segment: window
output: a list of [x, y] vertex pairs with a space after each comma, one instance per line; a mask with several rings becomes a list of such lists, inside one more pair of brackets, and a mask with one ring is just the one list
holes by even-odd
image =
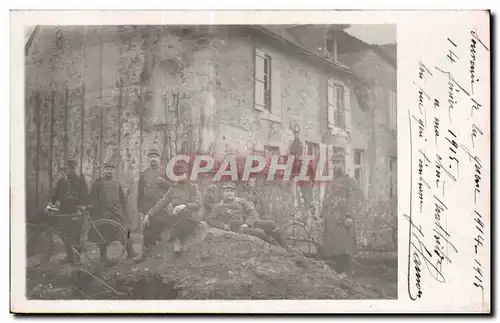
[[355, 149], [354, 152], [354, 171], [355, 179], [358, 184], [359, 188], [364, 188], [364, 178], [363, 174], [364, 162], [364, 151], [360, 149]]
[[281, 122], [281, 84], [280, 61], [279, 56], [276, 54], [268, 52], [262, 49], [255, 49], [255, 87], [254, 92], [255, 96], [254, 101], [254, 106], [256, 110], [260, 111], [260, 118], [274, 122]]
[[397, 128], [397, 100], [396, 93], [392, 91], [388, 91], [388, 97], [389, 117], [389, 125], [391, 130], [396, 130]]
[[[334, 168], [343, 167], [345, 172], [345, 149], [340, 147], [333, 147], [333, 152], [332, 161]], [[334, 178], [336, 178], [335, 171], [334, 173]]]
[[345, 116], [344, 91], [344, 87], [338, 86], [340, 85], [335, 85], [334, 87], [336, 94], [336, 107], [337, 107], [335, 111], [335, 126], [339, 128], [344, 129], [345, 127]]
[[264, 55], [264, 108], [270, 111], [271, 109], [271, 86], [272, 88], [271, 81], [271, 58], [268, 54]]
[[327, 111], [328, 127], [341, 129], [350, 130], [350, 119], [349, 96], [349, 91], [347, 87], [337, 81], [336, 83], [333, 79], [329, 79], [327, 85]]
[[306, 148], [305, 155], [312, 156], [314, 157], [312, 158], [318, 158], [319, 156], [319, 144], [307, 141], [306, 140], [305, 150]]
[[389, 159], [389, 187], [389, 199], [391, 199], [396, 198], [397, 178], [397, 159], [394, 157], [390, 156]]

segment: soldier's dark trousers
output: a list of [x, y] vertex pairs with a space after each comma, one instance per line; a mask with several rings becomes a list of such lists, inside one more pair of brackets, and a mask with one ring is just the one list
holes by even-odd
[[255, 228], [260, 229], [268, 236], [273, 238], [279, 245], [285, 249], [289, 249], [287, 245], [286, 240], [283, 236], [282, 232], [278, 229], [274, 221], [270, 220], [257, 220], [254, 225]]
[[[257, 220], [254, 224], [254, 226], [245, 228], [242, 231], [243, 233], [257, 237], [269, 243], [273, 244], [271, 238], [282, 247], [287, 250], [289, 249], [283, 236], [279, 230], [277, 230], [277, 227], [274, 221], [270, 220]], [[238, 232], [241, 225], [238, 221], [232, 221], [230, 224], [230, 229], [234, 232]]]
[[180, 215], [173, 218], [173, 224], [170, 231], [171, 233], [171, 239], [176, 240], [174, 239], [179, 239], [181, 243], [184, 243], [189, 237], [196, 229], [198, 224], [197, 222], [189, 218], [189, 216], [184, 215]]
[[339, 274], [343, 273], [347, 273], [350, 269], [351, 265], [351, 255], [343, 254], [345, 255], [338, 255], [330, 257], [335, 261], [335, 269]]
[[151, 248], [156, 244], [164, 230], [165, 230], [166, 226], [165, 222], [157, 220], [156, 220], [154, 216], [151, 220], [151, 223], [143, 228], [143, 246], [146, 250]]
[[[58, 225], [62, 236], [61, 237], [63, 240], [68, 261], [75, 261], [75, 256], [74, 251], [77, 252], [76, 256], [78, 256], [78, 253], [81, 253], [81, 243], [80, 236], [82, 231], [83, 225], [82, 219], [78, 218], [64, 217], [58, 218]], [[70, 212], [64, 212], [67, 213], [72, 213]]]

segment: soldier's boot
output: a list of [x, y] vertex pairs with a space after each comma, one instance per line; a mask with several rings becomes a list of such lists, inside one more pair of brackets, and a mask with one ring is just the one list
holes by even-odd
[[74, 261], [74, 257], [73, 250], [70, 244], [65, 244], [65, 248], [66, 256], [63, 260], [64, 263], [73, 263]]
[[144, 261], [148, 255], [151, 249], [151, 248], [145, 245], [142, 246], [141, 250], [138, 255], [133, 258], [133, 261], [137, 263]]
[[182, 245], [180, 239], [177, 238], [174, 243], [174, 252], [176, 253], [180, 253], [182, 250]]
[[291, 248], [287, 245], [286, 240], [278, 229], [275, 229], [269, 233], [269, 237], [270, 236], [283, 248], [287, 251], [291, 251]]
[[126, 244], [127, 259], [132, 259], [138, 256], [136, 252], [134, 251], [132, 242], [130, 241], [129, 240]]
[[242, 233], [250, 235], [257, 237], [266, 242], [270, 244], [274, 244], [273, 243], [266, 234], [264, 230], [258, 228], [248, 227], [247, 228], [243, 228], [241, 231]]

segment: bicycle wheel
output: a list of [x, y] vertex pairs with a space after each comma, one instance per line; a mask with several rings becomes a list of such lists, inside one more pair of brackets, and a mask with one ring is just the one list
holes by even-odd
[[41, 224], [37, 224], [27, 223], [26, 232], [27, 254], [27, 267], [37, 267], [49, 261], [52, 255], [54, 248], [53, 233], [53, 229], [46, 225]]
[[108, 219], [101, 219], [92, 221], [87, 236], [87, 240], [84, 244], [83, 252], [86, 253], [82, 256], [90, 261], [98, 261], [100, 257], [100, 252], [99, 245], [104, 244], [106, 247], [107, 259], [114, 261], [124, 258], [126, 251], [126, 246], [128, 242], [128, 230], [116, 221]]
[[304, 228], [303, 224], [297, 223], [290, 223], [282, 227], [282, 229], [286, 234], [286, 239], [287, 243], [291, 245], [295, 249], [299, 250], [308, 254], [315, 254], [320, 252], [318, 244], [314, 242]]

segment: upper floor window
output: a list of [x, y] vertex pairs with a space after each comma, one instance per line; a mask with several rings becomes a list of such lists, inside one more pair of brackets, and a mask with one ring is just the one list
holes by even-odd
[[257, 48], [255, 51], [255, 87], [254, 91], [255, 97], [254, 107], [261, 112], [261, 118], [276, 122], [281, 122], [281, 83], [280, 62], [279, 55]]
[[350, 130], [351, 126], [350, 121], [351, 116], [350, 112], [349, 99], [349, 89], [344, 85], [329, 78], [327, 86], [327, 114], [328, 124], [329, 128], [337, 128], [341, 129]]
[[344, 98], [345, 100], [344, 88], [343, 86], [335, 85], [334, 84], [334, 88], [336, 100], [335, 119], [335, 126], [339, 128], [344, 129], [345, 127], [345, 105]]

